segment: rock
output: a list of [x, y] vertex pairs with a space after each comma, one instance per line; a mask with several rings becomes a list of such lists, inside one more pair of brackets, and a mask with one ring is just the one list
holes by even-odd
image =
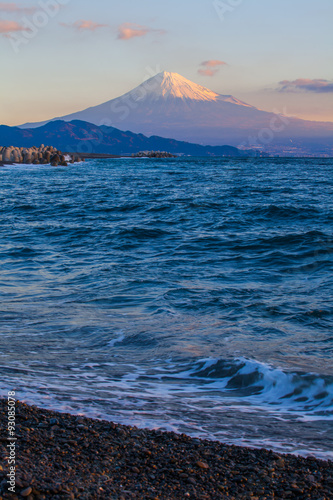
[[12, 151], [10, 157], [10, 161], [15, 163], [19, 163], [20, 161], [20, 156], [19, 152], [15, 149], [13, 150]]
[[297, 484], [294, 483], [290, 485], [291, 489], [296, 492], [302, 493], [303, 490], [300, 488], [299, 487]]
[[30, 148], [4, 147], [0, 147], [0, 161], [4, 163], [46, 164], [53, 158], [55, 163], [65, 162], [65, 156], [52, 147], [46, 147], [42, 145], [38, 148], [34, 147]]
[[200, 461], [199, 460], [196, 464], [199, 468], [207, 470], [208, 468], [209, 470], [209, 465], [207, 463]]
[[132, 157], [147, 158], [175, 158], [176, 156], [164, 151], [163, 152], [157, 151], [141, 151], [136, 154], [132, 154]]
[[276, 463], [276, 467], [280, 469], [283, 469], [285, 467], [285, 463], [284, 459], [280, 458], [282, 459], [279, 459]]
[[21, 491], [21, 496], [26, 497], [28, 497], [32, 492], [32, 488], [30, 487], [27, 488]]
[[31, 163], [31, 152], [29, 150], [25, 150], [23, 153], [23, 159], [24, 163], [28, 164]]
[[56, 154], [54, 155], [50, 158], [51, 165], [53, 163], [55, 163], [59, 164], [60, 160], [60, 158], [58, 154]]
[[9, 148], [5, 148], [3, 151], [2, 155], [4, 163], [5, 162], [10, 162], [11, 160], [11, 149]]
[[151, 451], [145, 448], [142, 449], [142, 453], [143, 453], [148, 456], [150, 456], [152, 454]]

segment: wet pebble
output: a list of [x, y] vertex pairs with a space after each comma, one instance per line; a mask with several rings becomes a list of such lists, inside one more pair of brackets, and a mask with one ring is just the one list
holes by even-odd
[[195, 464], [201, 469], [205, 469], [205, 470], [209, 469], [209, 465], [207, 463], [200, 461], [199, 461]]
[[29, 496], [32, 492], [32, 488], [30, 487], [27, 488], [21, 491], [21, 496], [25, 497], [29, 497]]

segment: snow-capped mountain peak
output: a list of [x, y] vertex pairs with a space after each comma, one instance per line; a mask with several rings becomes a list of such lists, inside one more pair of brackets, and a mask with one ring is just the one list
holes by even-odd
[[149, 98], [154, 101], [162, 99], [164, 100], [175, 99], [180, 99], [184, 101], [189, 101], [216, 102], [220, 101], [227, 102], [241, 106], [250, 107], [254, 107], [237, 99], [231, 95], [222, 95], [208, 88], [195, 83], [176, 73], [168, 72], [164, 71], [151, 78], [128, 94], [137, 95], [139, 100], [146, 98], [148, 93]]
[[166, 98], [170, 97], [184, 99], [189, 99], [197, 101], [215, 101], [219, 98], [219, 94], [207, 88], [194, 83], [178, 74], [169, 72], [163, 72], [148, 80], [144, 85], [152, 90], [148, 93], [155, 94], [157, 98], [161, 97]]

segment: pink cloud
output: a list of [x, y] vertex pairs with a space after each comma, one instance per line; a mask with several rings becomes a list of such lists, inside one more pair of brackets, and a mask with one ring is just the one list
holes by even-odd
[[166, 33], [162, 30], [157, 30], [147, 27], [143, 26], [133, 23], [124, 23], [118, 27], [118, 36], [117, 38], [121, 40], [128, 40], [137, 37], [141, 37], [145, 36], [149, 33], [153, 33], [153, 32], [161, 34]]
[[199, 69], [198, 72], [200, 75], [205, 76], [213, 77], [214, 76], [218, 73], [218, 69]]
[[1, 21], [0, 19], [0, 34], [2, 34], [5, 36], [13, 32], [25, 31], [25, 29], [23, 26], [16, 22], [12, 21]]
[[227, 63], [223, 61], [217, 60], [208, 60], [210, 61], [205, 61], [200, 64], [200, 66], [208, 67], [209, 68], [214, 68], [212, 67], [227, 65]]
[[222, 66], [227, 65], [227, 63], [223, 61], [217, 60], [207, 60], [209, 61], [205, 61], [200, 64], [201, 67], [198, 71], [199, 74], [203, 76], [207, 76], [212, 77], [216, 75], [221, 67]]
[[293, 81], [286, 80], [279, 82], [279, 86], [277, 90], [280, 92], [297, 92], [301, 91], [305, 92], [326, 93], [333, 92], [333, 81], [322, 79], [297, 79]]
[[12, 2], [10, 3], [0, 2], [0, 11], [8, 13], [32, 14], [37, 11], [37, 7], [21, 7], [17, 5], [18, 4]]
[[72, 24], [63, 23], [59, 23], [64, 27], [73, 28], [79, 31], [94, 31], [97, 29], [107, 27], [109, 26], [106, 24], [102, 24], [96, 23], [90, 20], [81, 20], [76, 22]]

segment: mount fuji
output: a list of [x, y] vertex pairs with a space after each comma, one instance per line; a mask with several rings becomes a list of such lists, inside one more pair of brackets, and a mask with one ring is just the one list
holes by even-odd
[[176, 73], [163, 72], [146, 81], [128, 93], [99, 105], [74, 113], [43, 122], [23, 124], [21, 128], [35, 128], [55, 120], [73, 121], [80, 120], [100, 126], [104, 125], [149, 136], [153, 135], [207, 145], [219, 145], [228, 144], [245, 149], [256, 148], [272, 153], [333, 155], [333, 123], [308, 121], [264, 111], [239, 100], [231, 95], [223, 95], [192, 82]]

